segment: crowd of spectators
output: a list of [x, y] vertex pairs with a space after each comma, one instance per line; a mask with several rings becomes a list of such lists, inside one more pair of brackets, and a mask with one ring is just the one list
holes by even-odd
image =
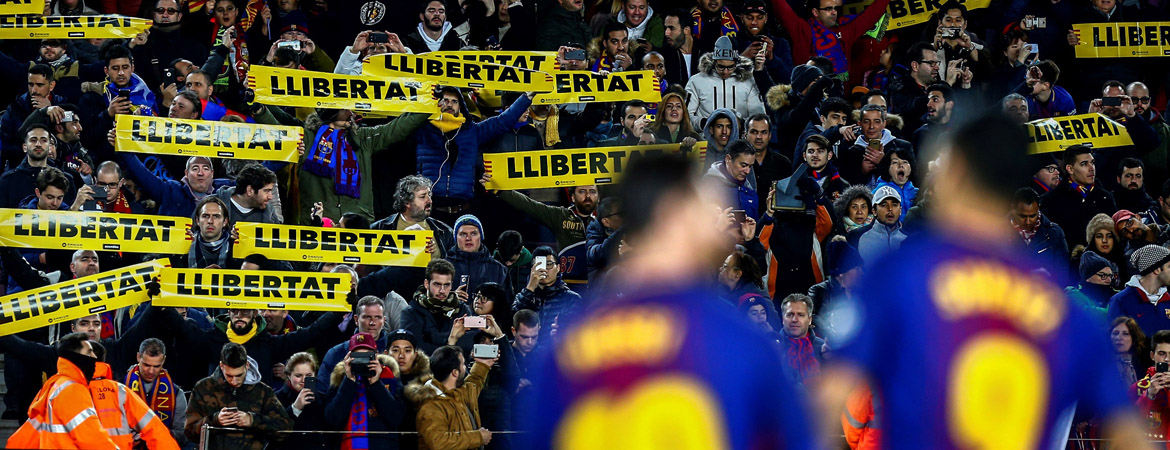
[[[608, 281], [640, 247], [625, 234], [622, 203], [607, 185], [491, 191], [483, 154], [572, 148], [707, 143], [700, 176], [723, 196], [709, 202], [715, 222], [727, 240], [722, 265], [707, 274], [723, 296], [709, 300], [738, 313], [774, 341], [793, 385], [815, 382], [834, 345], [834, 305], [851, 296], [868, 264], [921, 233], [932, 202], [933, 146], [961, 117], [992, 111], [1020, 122], [1097, 112], [1127, 130], [1133, 145], [1099, 148], [1084, 144], [1033, 155], [1009, 210], [999, 211], [1017, 249], [1036, 256], [1038, 272], [1064, 285], [1073, 304], [1090, 312], [1114, 341], [1120, 370], [1143, 413], [1170, 415], [1170, 376], [1158, 365], [1170, 361], [1170, 128], [1163, 116], [1170, 66], [1160, 58], [1076, 58], [1073, 47], [1088, 39], [1073, 32], [1072, 24], [1147, 21], [1170, 17], [1170, 2], [1147, 0], [1009, 0], [969, 11], [962, 1], [945, 1], [921, 24], [892, 29], [882, 14], [891, 1], [879, 0], [848, 15], [841, 0], [342, 0], [50, 0], [44, 15], [124, 14], [154, 20], [150, 29], [131, 39], [29, 39], [0, 41], [0, 98], [11, 99], [0, 116], [0, 207], [177, 216], [193, 220], [191, 251], [180, 255], [0, 248], [7, 294], [166, 256], [178, 268], [345, 272], [354, 280], [349, 313], [246, 309], [162, 308], [146, 303], [0, 338], [5, 357], [5, 419], [27, 420], [45, 400], [36, 396], [46, 374], [64, 374], [55, 384], [113, 378], [143, 398], [180, 447], [192, 448], [204, 424], [235, 429], [213, 435], [210, 448], [336, 448], [505, 449], [517, 446], [509, 431], [522, 427], [533, 382], [528, 361], [613, 286]], [[432, 98], [443, 114], [369, 118], [351, 110], [265, 105], [247, 88], [249, 67], [260, 65], [361, 76], [361, 60], [372, 55], [462, 50], [554, 52], [557, 71], [654, 71], [661, 101], [534, 104], [534, 94], [441, 86]], [[234, 229], [241, 222], [382, 230], [430, 230], [426, 268], [280, 261], [232, 254]], [[118, 152], [113, 122], [119, 114], [304, 127], [302, 158], [296, 163]], [[314, 154], [335, 150], [357, 168], [357, 177], [342, 177]], [[157, 429], [133, 434], [156, 449]], [[1077, 416], [1075, 431], [1088, 434], [1093, 418]], [[477, 353], [481, 344], [497, 346], [492, 357]], [[329, 429], [343, 434], [288, 433]]]

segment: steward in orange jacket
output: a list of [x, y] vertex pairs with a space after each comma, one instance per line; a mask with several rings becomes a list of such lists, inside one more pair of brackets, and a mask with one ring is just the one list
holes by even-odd
[[36, 396], [28, 412], [29, 419], [7, 440], [7, 448], [20, 448], [114, 450], [118, 449], [101, 424], [88, 388], [88, 381], [92, 378], [97, 360], [93, 355], [93, 350], [84, 333], [73, 333], [62, 338], [58, 345], [57, 373], [46, 382]]
[[867, 384], [858, 384], [848, 396], [845, 408], [841, 418], [845, 438], [851, 450], [879, 450], [880, 435], [879, 422], [877, 416], [873, 393]]
[[112, 371], [109, 365], [102, 362], [97, 362], [94, 379], [88, 386], [101, 424], [120, 450], [133, 450], [136, 436], [143, 441], [150, 450], [179, 450], [179, 446], [169, 430], [142, 399], [124, 385], [114, 380]]

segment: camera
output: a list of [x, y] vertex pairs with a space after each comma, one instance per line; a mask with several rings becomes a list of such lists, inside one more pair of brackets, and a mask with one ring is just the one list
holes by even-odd
[[1035, 17], [1033, 18], [1024, 18], [1024, 27], [1027, 28], [1038, 29], [1042, 29], [1046, 28], [1047, 22], [1047, 17]]
[[376, 356], [374, 352], [370, 351], [358, 351], [350, 353], [350, 368], [352, 373], [355, 377], [360, 376], [369, 379], [375, 375], [374, 371], [368, 367], [370, 363], [376, 361]]
[[941, 37], [944, 39], [960, 39], [962, 34], [961, 28], [955, 27], [942, 27]]
[[[809, 169], [807, 164], [802, 163], [790, 177], [774, 182], [775, 195], [772, 204], [772, 209], [779, 211], [798, 212], [815, 215], [816, 211], [815, 199], [820, 195], [820, 187], [814, 179], [805, 176]], [[802, 178], [809, 181], [802, 182]]]

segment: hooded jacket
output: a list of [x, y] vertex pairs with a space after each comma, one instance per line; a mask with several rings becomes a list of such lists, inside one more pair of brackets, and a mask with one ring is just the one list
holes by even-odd
[[708, 170], [704, 177], [705, 179], [712, 180], [721, 188], [727, 191], [727, 197], [734, 199], [734, 203], [727, 206], [734, 206], [734, 209], [744, 210], [747, 215], [753, 219], [759, 219], [759, 197], [755, 183], [755, 177], [753, 173], [749, 173], [746, 179], [741, 183], [726, 172], [725, 161], [720, 161], [713, 164]]
[[477, 361], [473, 365], [462, 386], [454, 390], [449, 390], [432, 375], [425, 376], [411, 383], [405, 390], [407, 398], [420, 406], [416, 416], [419, 439], [419, 450], [468, 450], [483, 447], [485, 444], [477, 430], [483, 423], [479, 413], [478, 398], [486, 383], [490, 367]]
[[726, 154], [726, 146], [720, 148], [716, 143], [711, 130], [712, 124], [715, 120], [721, 117], [725, 117], [731, 119], [732, 124], [728, 144], [740, 139], [740, 135], [737, 118], [734, 111], [727, 108], [720, 108], [711, 113], [706, 123], [702, 129], [702, 137], [708, 141], [708, 146], [705, 158], [704, 167], [709, 167], [716, 162], [723, 161]]
[[[88, 388], [89, 381], [77, 366], [63, 358], [57, 358], [57, 374], [49, 378], [36, 396], [28, 412], [29, 420], [22, 424], [8, 440], [6, 446], [10, 448], [83, 449], [117, 450], [118, 448], [102, 426]], [[40, 424], [63, 428], [63, 429], [38, 430]]]
[[240, 387], [231, 387], [218, 366], [212, 375], [199, 381], [193, 389], [187, 411], [186, 437], [193, 442], [199, 442], [201, 429], [204, 424], [219, 426], [218, 414], [223, 407], [236, 407], [239, 411], [251, 413], [253, 425], [240, 432], [219, 431], [209, 434], [209, 449], [240, 449], [263, 450], [268, 443], [281, 441], [283, 436], [276, 432], [292, 430], [293, 423], [271, 388], [260, 381], [259, 364], [249, 356], [245, 380]]
[[461, 115], [466, 121], [455, 131], [444, 133], [432, 124], [426, 124], [415, 132], [418, 173], [434, 182], [433, 195], [437, 197], [449, 197], [469, 201], [474, 197], [474, 188], [477, 181], [476, 172], [477, 167], [482, 166], [481, 145], [511, 130], [531, 104], [531, 99], [526, 95], [522, 95], [501, 114], [475, 123], [468, 114], [461, 97], [460, 103]]
[[[645, 38], [655, 48], [660, 47], [664, 40], [664, 19], [660, 16], [655, 16], [654, 8], [648, 6], [646, 15], [642, 23], [636, 27], [631, 28], [627, 26], [628, 40], [633, 41], [639, 38]], [[618, 14], [616, 20], [619, 23], [625, 24], [627, 19], [624, 8]]]
[[1110, 299], [1107, 311], [1107, 316], [1110, 321], [1120, 316], [1127, 316], [1133, 318], [1137, 323], [1142, 331], [1150, 335], [1160, 330], [1170, 329], [1170, 295], [1166, 287], [1162, 287], [1156, 292], [1151, 293], [1144, 290], [1139, 283], [1140, 275], [1135, 275], [1125, 284], [1125, 288]]
[[744, 56], [736, 56], [736, 67], [732, 76], [723, 80], [715, 71], [714, 53], [707, 53], [700, 58], [699, 67], [700, 73], [691, 76], [686, 85], [687, 108], [694, 126], [698, 128], [703, 126], [703, 119], [709, 119], [713, 112], [720, 109], [731, 109], [743, 119], [765, 111], [761, 93], [753, 76], [753, 62]]
[[481, 244], [479, 250], [475, 252], [465, 252], [458, 249], [457, 245], [447, 249], [447, 260], [453, 264], [456, 270], [454, 281], [457, 286], [463, 284], [463, 276], [467, 277], [467, 293], [473, 293], [478, 291], [480, 285], [489, 282], [494, 282], [506, 287], [507, 273], [507, 268], [501, 263], [492, 258], [486, 247]]

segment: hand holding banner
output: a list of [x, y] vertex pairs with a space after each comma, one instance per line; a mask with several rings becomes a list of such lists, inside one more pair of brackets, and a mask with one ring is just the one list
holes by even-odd
[[617, 102], [633, 100], [640, 100], [651, 103], [658, 103], [661, 99], [658, 80], [652, 71], [615, 72], [607, 75], [584, 71], [562, 71], [554, 73], [555, 92], [536, 95], [533, 101], [533, 105], [548, 104], [605, 102]]
[[0, 39], [33, 39], [56, 38], [69, 39], [88, 38], [132, 38], [152, 27], [152, 20], [114, 15], [74, 16], [13, 16], [1, 15], [0, 20]]
[[302, 141], [303, 128], [298, 127], [150, 117], [151, 116], [116, 115], [116, 151], [187, 156], [205, 156], [211, 158], [221, 158], [294, 162], [299, 162], [298, 145]]
[[40, 288], [0, 297], [0, 335], [7, 335], [67, 321], [144, 302], [150, 298], [145, 287], [162, 269], [170, 264], [169, 259], [160, 259], [71, 280]]
[[509, 66], [452, 58], [396, 53], [369, 56], [363, 63], [363, 75], [383, 76], [435, 82], [441, 85], [519, 92], [550, 92], [554, 90], [553, 77], [547, 73]]
[[347, 273], [292, 272], [280, 271], [180, 269], [166, 268], [161, 271], [159, 280], [161, 295], [152, 302], [155, 306], [239, 309], [274, 309], [349, 312], [347, 297], [351, 289], [351, 276]]
[[7, 0], [0, 2], [0, 15], [36, 14], [43, 14], [47, 0]]
[[141, 253], [186, 254], [192, 244], [186, 233], [191, 226], [191, 219], [180, 217], [93, 212], [56, 211], [21, 209], [0, 209], [0, 246], [11, 247], [78, 250], [113, 251]]
[[[889, 30], [903, 28], [928, 22], [935, 20], [934, 16], [943, 2], [928, 0], [891, 0], [886, 13], [890, 15]], [[874, 0], [862, 0], [860, 1], [846, 1], [844, 15], [857, 15], [874, 2]], [[968, 10], [987, 8], [992, 0], [966, 0], [962, 2]]]
[[1030, 137], [1029, 154], [1045, 153], [1062, 151], [1073, 145], [1080, 144], [1089, 144], [1096, 148], [1103, 148], [1133, 145], [1133, 142], [1125, 126], [1099, 113], [1091, 113], [1078, 115], [1058, 117], [1033, 121], [1025, 125]]
[[483, 154], [485, 170], [492, 175], [485, 187], [492, 190], [508, 190], [609, 184], [616, 183], [624, 169], [643, 155], [670, 152], [681, 152], [692, 158], [701, 159], [705, 156], [707, 142], [699, 142], [690, 148], [683, 148], [681, 144], [668, 144], [550, 150]]
[[435, 84], [431, 82], [392, 80], [366, 76], [357, 76], [255, 65], [249, 69], [248, 85], [255, 93], [255, 102], [274, 105], [319, 108], [349, 109], [357, 111], [414, 112], [438, 115], [440, 110], [434, 97]]
[[433, 238], [433, 231], [405, 231], [355, 230], [242, 222], [237, 224], [239, 238], [232, 250], [233, 257], [242, 258], [252, 254], [260, 254], [275, 260], [424, 267], [430, 262], [431, 255], [425, 252], [427, 241]]

